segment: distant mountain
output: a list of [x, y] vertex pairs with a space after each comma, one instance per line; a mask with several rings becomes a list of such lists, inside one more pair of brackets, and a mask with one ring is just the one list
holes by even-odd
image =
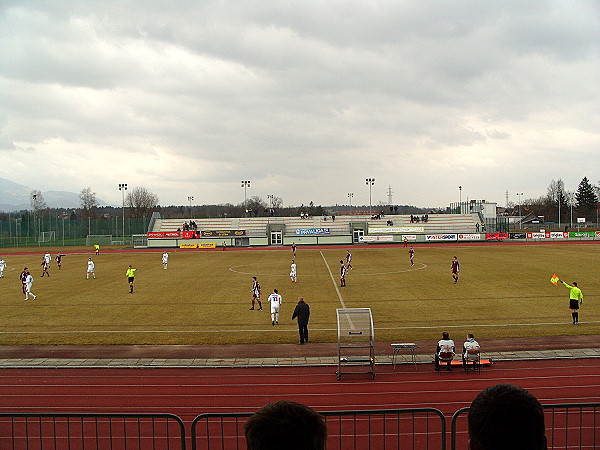
[[[0, 211], [5, 212], [17, 211], [31, 208], [30, 195], [33, 189], [27, 186], [18, 184], [4, 178], [0, 178]], [[41, 191], [47, 205], [52, 208], [79, 208], [80, 204], [79, 193], [63, 191]], [[104, 206], [109, 205], [97, 197], [98, 206]]]

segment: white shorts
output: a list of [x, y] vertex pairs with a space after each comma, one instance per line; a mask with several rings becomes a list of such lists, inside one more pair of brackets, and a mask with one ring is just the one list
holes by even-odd
[[271, 308], [271, 313], [278, 313], [280, 310], [280, 305], [272, 305]]

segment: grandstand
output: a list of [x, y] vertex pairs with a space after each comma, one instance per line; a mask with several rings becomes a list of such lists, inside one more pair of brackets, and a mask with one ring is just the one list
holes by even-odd
[[[409, 240], [416, 242], [425, 242], [428, 235], [458, 233], [469, 235], [471, 240], [478, 240], [479, 225], [482, 221], [478, 213], [469, 214], [430, 214], [427, 221], [411, 222], [411, 215], [389, 215], [381, 216], [347, 215], [336, 216], [334, 221], [333, 216], [279, 217], [213, 218], [207, 219], [195, 218], [189, 219], [197, 224], [197, 232], [192, 236], [177, 235], [184, 229], [183, 224], [189, 220], [159, 218], [153, 219], [148, 246], [179, 246], [181, 240], [194, 239], [214, 242], [217, 246], [224, 242], [229, 246], [280, 245], [289, 245], [293, 242], [300, 244], [349, 244], [370, 241], [363, 236], [386, 236], [382, 241], [400, 243], [407, 235]], [[221, 232], [216, 236], [203, 236], [203, 232]]]

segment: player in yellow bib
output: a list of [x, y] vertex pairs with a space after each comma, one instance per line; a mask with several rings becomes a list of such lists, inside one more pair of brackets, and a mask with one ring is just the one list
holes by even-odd
[[132, 267], [130, 264], [126, 272], [126, 274], [130, 288], [130, 294], [134, 293], [133, 292], [134, 287], [133, 286], [134, 281], [135, 273], [137, 269]]
[[99, 255], [100, 248], [101, 247], [97, 244], [94, 245], [95, 253], [97, 255]]

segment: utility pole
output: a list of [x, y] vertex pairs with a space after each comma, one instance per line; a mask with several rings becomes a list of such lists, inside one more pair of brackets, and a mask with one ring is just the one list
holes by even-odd
[[393, 203], [392, 193], [393, 193], [391, 185], [388, 185], [388, 189], [387, 187], [388, 193], [388, 206], [391, 206]]

